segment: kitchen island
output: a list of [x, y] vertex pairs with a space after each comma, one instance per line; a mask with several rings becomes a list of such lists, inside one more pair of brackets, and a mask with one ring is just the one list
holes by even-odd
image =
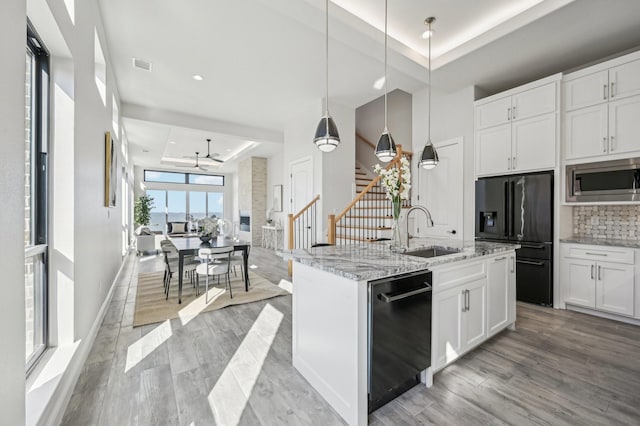
[[[498, 332], [515, 324], [515, 250], [519, 245], [484, 242], [457, 242], [449, 240], [413, 239], [408, 254], [391, 253], [384, 242], [356, 245], [320, 247], [304, 250], [295, 250], [287, 255], [294, 260], [293, 273], [293, 365], [348, 423], [354, 425], [367, 425], [369, 380], [369, 291], [371, 281], [428, 270], [432, 272], [431, 366], [420, 373], [422, 382], [430, 386], [433, 374]], [[434, 247], [441, 249], [436, 256], [427, 258], [413, 256], [410, 252], [425, 255], [426, 250], [417, 250]]]

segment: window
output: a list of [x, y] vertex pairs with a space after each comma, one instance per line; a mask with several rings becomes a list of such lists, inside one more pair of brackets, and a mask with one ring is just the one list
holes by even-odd
[[31, 370], [46, 348], [48, 340], [47, 327], [47, 298], [48, 282], [47, 277], [48, 263], [47, 206], [48, 199], [47, 172], [48, 168], [47, 151], [48, 146], [49, 78], [49, 54], [29, 23], [27, 30], [25, 90], [25, 193], [24, 230], [25, 256], [25, 322], [26, 342], [25, 362], [27, 373]]
[[224, 176], [218, 175], [208, 175], [187, 173], [171, 172], [148, 170], [144, 170], [144, 180], [147, 182], [170, 183], [193, 184], [217, 186], [224, 186]]
[[155, 190], [147, 190], [146, 194], [154, 199], [154, 206], [151, 211], [151, 223], [149, 227], [152, 231], [164, 232], [166, 223], [174, 221], [187, 221], [191, 215], [195, 219], [214, 216], [220, 218], [224, 218], [224, 194], [220, 192], [190, 191]]

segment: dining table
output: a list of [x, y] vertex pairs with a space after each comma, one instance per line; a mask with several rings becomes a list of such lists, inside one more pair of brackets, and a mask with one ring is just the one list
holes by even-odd
[[169, 236], [168, 238], [177, 250], [179, 255], [178, 272], [178, 303], [181, 304], [182, 289], [183, 283], [183, 268], [185, 256], [198, 254], [199, 249], [204, 248], [233, 247], [235, 251], [241, 251], [243, 256], [244, 268], [244, 273], [245, 291], [248, 291], [249, 285], [248, 262], [249, 250], [251, 245], [250, 242], [221, 237], [215, 237], [209, 242], [202, 242], [198, 236]]

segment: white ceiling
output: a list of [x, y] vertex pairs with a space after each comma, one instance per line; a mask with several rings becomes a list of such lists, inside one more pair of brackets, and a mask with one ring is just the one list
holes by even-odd
[[[222, 171], [231, 171], [236, 160], [248, 155], [270, 156], [281, 149], [283, 126], [301, 105], [324, 97], [324, 0], [192, 0], [186, 3], [169, 0], [100, 0], [112, 62], [123, 106], [121, 110], [134, 164], [157, 166], [164, 157], [180, 158], [206, 146], [205, 139], [210, 136], [222, 157], [253, 141], [250, 148], [227, 160]], [[435, 16], [433, 47], [433, 85], [445, 91], [454, 91], [473, 84], [491, 93], [591, 61], [640, 44], [640, 0], [389, 0], [389, 91], [398, 88], [412, 94], [426, 85], [426, 41], [421, 38], [426, 16]], [[330, 7], [330, 101], [356, 108], [382, 95], [372, 84], [383, 76], [384, 0], [332, 0]], [[132, 67], [132, 56], [154, 63], [151, 74]], [[205, 76], [203, 81], [192, 80], [194, 74]]]

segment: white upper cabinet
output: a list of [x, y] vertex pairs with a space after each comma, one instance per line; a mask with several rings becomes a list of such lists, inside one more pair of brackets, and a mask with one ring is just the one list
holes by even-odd
[[476, 108], [476, 117], [477, 129], [482, 129], [507, 123], [511, 120], [511, 97], [506, 97], [483, 105]]
[[559, 76], [553, 76], [476, 102], [475, 106], [476, 128], [476, 141], [475, 170], [477, 176], [495, 175], [553, 169], [556, 163], [556, 152], [558, 121], [557, 110], [558, 101], [557, 93]]
[[577, 160], [620, 159], [640, 155], [640, 81], [640, 59], [632, 59], [639, 57], [638, 52], [564, 76], [564, 151], [566, 160]]

